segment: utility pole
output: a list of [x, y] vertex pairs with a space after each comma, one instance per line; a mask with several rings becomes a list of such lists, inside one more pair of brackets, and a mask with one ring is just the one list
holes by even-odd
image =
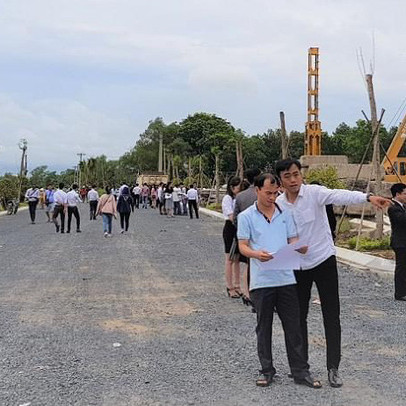
[[162, 172], [163, 170], [163, 136], [162, 131], [160, 131], [159, 136], [159, 149], [158, 166], [158, 172]]
[[77, 156], [79, 156], [78, 174], [78, 183], [79, 189], [81, 186], [81, 164], [83, 160], [83, 156], [87, 156], [86, 155], [85, 153], [77, 153]]
[[283, 111], [280, 112], [281, 130], [281, 145], [282, 159], [286, 159], [288, 156], [288, 140], [286, 132], [285, 121], [285, 116]]
[[22, 150], [22, 154], [20, 167], [19, 182], [19, 188], [18, 195], [17, 197], [19, 203], [20, 201], [23, 176], [24, 178], [27, 174], [27, 157], [26, 152], [28, 147], [28, 143], [26, 139], [22, 138], [24, 139], [21, 139], [18, 145], [21, 150]]
[[[373, 74], [366, 74], [366, 80], [368, 91], [371, 115], [371, 120], [372, 134], [374, 134], [373, 147], [373, 155], [372, 159], [375, 176], [375, 194], [379, 195], [382, 190], [382, 182], [380, 152], [379, 124], [377, 118], [376, 104], [373, 85]], [[382, 238], [383, 234], [383, 210], [377, 210], [376, 215], [376, 238]]]

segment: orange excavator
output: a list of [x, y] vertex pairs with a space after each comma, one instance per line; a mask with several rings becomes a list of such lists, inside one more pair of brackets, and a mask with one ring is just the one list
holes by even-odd
[[397, 131], [383, 160], [382, 164], [385, 170], [384, 181], [389, 182], [396, 183], [401, 182], [406, 184], [406, 143], [405, 145], [406, 137], [406, 115], [402, 121]]

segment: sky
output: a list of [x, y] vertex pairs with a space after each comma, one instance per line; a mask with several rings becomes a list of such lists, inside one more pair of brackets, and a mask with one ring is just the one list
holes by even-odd
[[368, 98], [357, 53], [362, 48], [366, 73], [370, 73], [372, 64], [378, 109], [385, 108], [384, 123], [389, 124], [406, 96], [406, 32], [404, 28], [405, 0], [287, 0], [148, 0], [0, 0], [0, 173], [18, 171], [20, 157], [19, 140], [26, 137], [28, 144], [28, 170], [44, 164], [56, 171], [74, 167], [78, 161], [77, 153], [82, 152], [88, 157], [104, 154], [110, 159], [116, 159], [133, 147], [150, 120], [160, 116], [167, 122], [180, 121], [188, 115], [201, 111], [218, 114], [250, 136], [279, 126], [279, 111], [285, 111], [287, 130], [303, 130], [306, 119], [307, 89], [307, 51], [310, 46], [320, 47], [320, 118], [323, 130], [331, 132], [343, 121], [353, 125], [361, 116], [362, 109], [369, 113]]

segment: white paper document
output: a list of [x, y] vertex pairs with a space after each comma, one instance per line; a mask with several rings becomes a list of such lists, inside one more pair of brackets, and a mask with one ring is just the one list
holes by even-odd
[[259, 269], [263, 271], [282, 270], [295, 270], [300, 269], [300, 258], [301, 254], [295, 250], [307, 244], [302, 243], [304, 242], [299, 241], [298, 242], [291, 244], [286, 245], [275, 253], [270, 253], [273, 255], [273, 259], [265, 262], [258, 261]]

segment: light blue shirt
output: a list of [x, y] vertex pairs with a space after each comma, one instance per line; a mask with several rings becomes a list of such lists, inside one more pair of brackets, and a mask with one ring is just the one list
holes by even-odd
[[[292, 238], [297, 236], [296, 228], [292, 216], [288, 210], [281, 212], [276, 208], [272, 218], [269, 223], [264, 216], [257, 208], [257, 202], [238, 215], [238, 225], [237, 236], [238, 240], [249, 240], [250, 246], [253, 250], [264, 250], [268, 252], [275, 252], [288, 244], [288, 238]], [[264, 271], [259, 268], [259, 260], [250, 258], [250, 290], [261, 288], [283, 286], [296, 284], [296, 281], [293, 270]]]

